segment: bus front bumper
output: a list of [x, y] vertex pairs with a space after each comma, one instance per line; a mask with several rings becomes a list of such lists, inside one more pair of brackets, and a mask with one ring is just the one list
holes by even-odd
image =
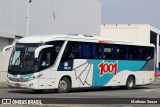
[[21, 82], [13, 81], [9, 79], [7, 79], [7, 83], [8, 87], [15, 88], [23, 88], [34, 89], [38, 89], [38, 79], [31, 80], [26, 82]]

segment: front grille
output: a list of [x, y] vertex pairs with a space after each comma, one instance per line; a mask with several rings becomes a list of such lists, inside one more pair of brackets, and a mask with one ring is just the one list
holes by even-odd
[[29, 79], [25, 78], [21, 79], [23, 78], [19, 79], [10, 77], [8, 78], [12, 81], [19, 82], [27, 82], [28, 80]]

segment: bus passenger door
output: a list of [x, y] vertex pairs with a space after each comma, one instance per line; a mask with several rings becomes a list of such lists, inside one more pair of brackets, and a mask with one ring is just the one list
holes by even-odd
[[53, 64], [53, 47], [49, 47], [51, 48], [46, 48], [41, 51], [39, 58], [39, 71], [41, 72], [39, 72], [42, 76], [40, 77], [38, 82], [39, 86], [39, 88], [45, 88], [43, 89], [47, 88], [51, 88], [52, 87], [51, 76], [51, 70], [50, 68]]

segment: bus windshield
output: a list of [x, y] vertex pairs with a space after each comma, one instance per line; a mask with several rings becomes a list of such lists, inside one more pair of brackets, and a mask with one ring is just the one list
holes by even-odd
[[36, 72], [35, 62], [34, 53], [37, 47], [38, 47], [42, 44], [23, 44], [17, 43], [13, 52], [10, 59], [8, 71], [11, 74], [27, 74]]

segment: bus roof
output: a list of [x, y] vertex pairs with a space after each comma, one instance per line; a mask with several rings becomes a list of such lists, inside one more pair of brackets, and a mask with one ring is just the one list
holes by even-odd
[[85, 35], [75, 34], [62, 35], [56, 34], [52, 34], [48, 35], [37, 35], [25, 37], [18, 40], [18, 43], [43, 43], [51, 41], [60, 40], [66, 40], [75, 41], [88, 42], [99, 43], [118, 44], [133, 45], [146, 46], [151, 46], [155, 47], [154, 46], [153, 44], [137, 43], [127, 42], [119, 41], [115, 41], [107, 39], [106, 37], [100, 36]]

